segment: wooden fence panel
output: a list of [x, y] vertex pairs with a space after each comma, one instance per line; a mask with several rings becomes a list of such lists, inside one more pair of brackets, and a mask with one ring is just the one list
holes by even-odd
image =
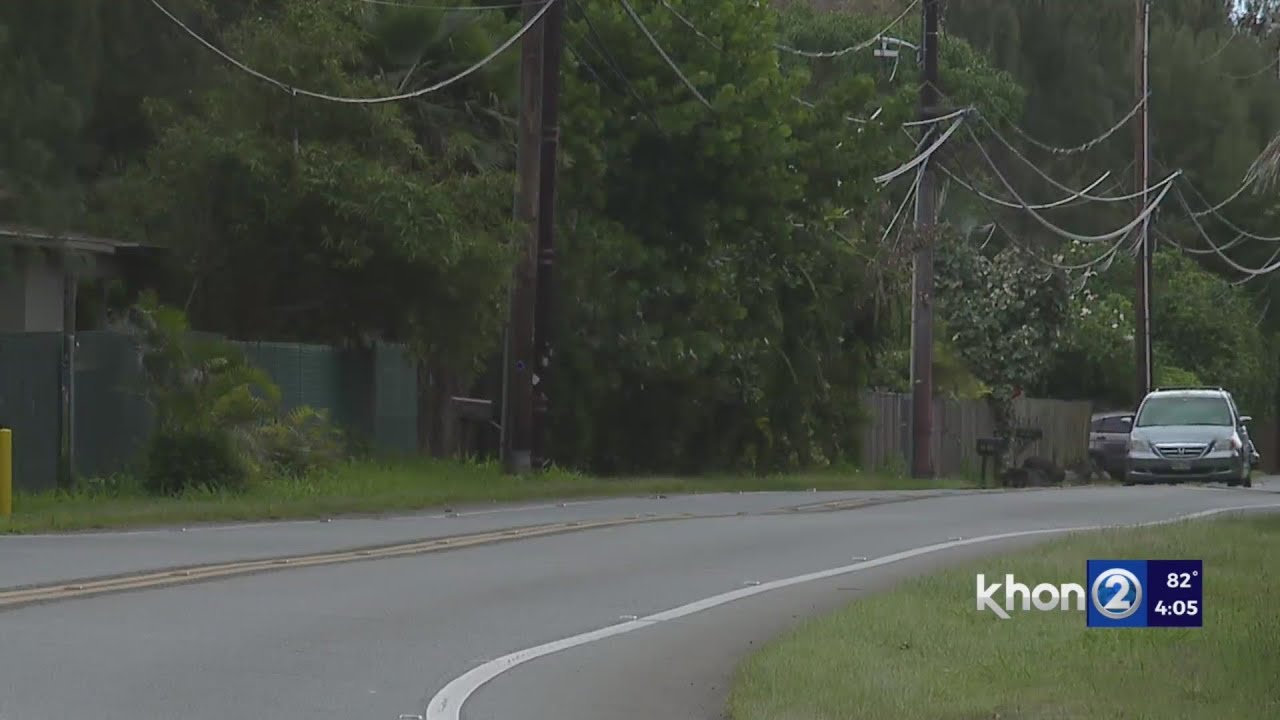
[[861, 446], [863, 466], [870, 469], [882, 469], [905, 463], [909, 446], [910, 430], [910, 396], [902, 394], [872, 391], [865, 394], [863, 400], [868, 419], [864, 426]]
[[[1031, 444], [1023, 454], [1045, 457], [1066, 468], [1082, 460], [1087, 454], [1088, 428], [1092, 410], [1090, 403], [1036, 398], [1015, 399], [1013, 409], [1016, 426], [1038, 428], [1044, 433], [1042, 439]], [[977, 470], [982, 462], [976, 451], [976, 440], [994, 434], [994, 418], [986, 400], [958, 400], [935, 397], [932, 443], [937, 474], [953, 475]], [[863, 465], [869, 469], [882, 469], [909, 464], [911, 397], [906, 394], [871, 391], [863, 397], [869, 419], [862, 437]]]
[[1014, 401], [1015, 426], [1041, 429], [1043, 435], [1042, 439], [1030, 445], [1026, 454], [1048, 458], [1061, 467], [1068, 467], [1081, 462], [1087, 455], [1089, 425], [1093, 407], [1087, 402], [1029, 398], [1019, 398]]

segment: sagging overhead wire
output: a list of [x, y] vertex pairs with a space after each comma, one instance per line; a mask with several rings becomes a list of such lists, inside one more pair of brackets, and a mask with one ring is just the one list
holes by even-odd
[[907, 121], [902, 124], [903, 128], [930, 125], [932, 125], [965, 115], [973, 111], [975, 109], [969, 105], [946, 114], [930, 118], [912, 121]]
[[[951, 117], [955, 117], [954, 122], [927, 148], [915, 157], [893, 170], [875, 177], [874, 181], [879, 184], [886, 184], [927, 161], [938, 149], [942, 147], [964, 122], [967, 109], [952, 114]], [[942, 121], [943, 117], [936, 120], [926, 122], [933, 122]]]
[[669, 0], [660, 0], [660, 2], [665, 9], [671, 13], [683, 24], [697, 36], [712, 47], [718, 51], [723, 51], [722, 45], [704, 33], [689, 19], [670, 4]]
[[[660, 4], [668, 11], [682, 24], [704, 42], [717, 51], [723, 51], [722, 45], [702, 31], [694, 22], [676, 8], [667, 0], [659, 0]], [[878, 108], [867, 119], [850, 116], [846, 116], [846, 121], [862, 124], [872, 121], [879, 115], [883, 108]], [[816, 108], [815, 104], [798, 97], [793, 97], [795, 101], [811, 109]], [[863, 49], [881, 38], [879, 35], [869, 43], [862, 45]], [[794, 50], [777, 44], [774, 48], [788, 51]], [[897, 62], [895, 59], [894, 70], [896, 76]], [[854, 47], [846, 49], [851, 52], [858, 48]], [[801, 51], [794, 51], [802, 55], [807, 54]], [[894, 79], [891, 75], [890, 82]], [[890, 25], [886, 30], [894, 26]]]
[[1017, 134], [1029, 143], [1048, 153], [1055, 155], [1071, 155], [1083, 153], [1104, 142], [1128, 124], [1136, 114], [1147, 102], [1150, 96], [1149, 94], [1138, 101], [1123, 117], [1107, 130], [1092, 139], [1074, 147], [1063, 147], [1053, 146], [1036, 139], [1016, 124], [1004, 119], [1007, 125]]
[[882, 30], [873, 37], [869, 39], [843, 49], [831, 51], [807, 51], [780, 44], [774, 44], [775, 48], [781, 51], [800, 56], [811, 58], [834, 58], [867, 49], [881, 40], [881, 37], [898, 25], [914, 8], [918, 6], [921, 0], [913, 0], [910, 4]]
[[[1077, 193], [1078, 191], [1064, 185], [1050, 176], [1009, 142], [981, 112], [974, 113], [983, 123], [995, 138], [1017, 158], [1029, 167], [1043, 179], [1056, 188], [1068, 193]], [[1155, 184], [1134, 192], [1118, 196], [1099, 196], [1080, 192], [1080, 197], [1095, 202], [1110, 203], [1128, 201], [1143, 197], [1157, 190], [1169, 182], [1167, 178]]]
[[[1209, 249], [1188, 247], [1179, 242], [1170, 235], [1154, 227], [1152, 231], [1160, 240], [1185, 253], [1196, 255], [1205, 255], [1220, 254], [1241, 240], [1240, 236], [1223, 246], [1217, 246], [1211, 243]], [[1233, 287], [1238, 287], [1256, 279], [1260, 275], [1245, 274], [1244, 277], [1228, 282]], [[1269, 265], [1280, 258], [1280, 248], [1277, 248], [1263, 265]]]
[[1231, 32], [1215, 51], [1197, 61], [1196, 65], [1203, 65], [1208, 63], [1223, 53], [1238, 36], [1239, 32], [1239, 27], [1233, 24]]
[[414, 9], [452, 12], [485, 11], [504, 9], [517, 9], [523, 7], [523, 2], [511, 2], [489, 5], [449, 6], [414, 3], [409, 0], [359, 0], [363, 3], [373, 5]]
[[1247, 80], [1258, 76], [1275, 68], [1280, 62], [1280, 55], [1266, 65], [1256, 70], [1249, 73], [1239, 75], [1228, 73], [1224, 73], [1229, 79], [1236, 80]]
[[1173, 186], [1174, 179], [1180, 176], [1180, 171], [1171, 174], [1155, 186], [1160, 191], [1154, 200], [1147, 202], [1143, 210], [1131, 221], [1119, 229], [1100, 235], [1085, 235], [1068, 231], [1047, 220], [1021, 198], [1003, 174], [980, 140], [970, 127], [966, 126], [965, 130], [976, 147], [988, 164], [996, 177], [1018, 204], [1019, 208], [1026, 211], [1041, 225], [1046, 229], [1062, 238], [1087, 243], [1104, 242], [1122, 236], [1147, 221]]
[[1212, 254], [1218, 251], [1225, 251], [1239, 244], [1248, 238], [1242, 235], [1237, 235], [1232, 240], [1221, 246], [1206, 248], [1194, 248], [1185, 246], [1175, 241], [1171, 241], [1172, 244], [1187, 253], [1197, 255], [1207, 255]]
[[1188, 212], [1195, 222], [1206, 215], [1212, 215], [1219, 221], [1234, 232], [1245, 237], [1259, 242], [1272, 243], [1280, 242], [1280, 236], [1265, 236], [1242, 229], [1219, 212], [1215, 206], [1211, 206], [1195, 186], [1189, 182], [1182, 183], [1203, 203], [1208, 206], [1206, 210], [1199, 212], [1192, 212], [1188, 206]]
[[507, 50], [538, 24], [542, 18], [557, 0], [545, 0], [541, 9], [514, 34], [478, 62], [448, 78], [432, 85], [409, 92], [377, 97], [349, 97], [337, 96], [296, 87], [258, 71], [250, 67], [208, 41], [185, 24], [157, 0], [150, 0], [151, 4], [186, 34], [239, 70], [294, 96], [302, 96], [342, 104], [373, 105], [400, 101], [421, 97], [443, 89], [478, 71]]
[[1201, 217], [1211, 214], [1216, 213], [1239, 197], [1256, 181], [1256, 177], [1248, 177], [1247, 175], [1245, 182], [1223, 200], [1216, 204], [1211, 206], [1204, 210], [1196, 211], [1195, 217]]
[[[1280, 236], [1264, 236], [1246, 231], [1239, 228], [1220, 213], [1221, 209], [1240, 197], [1250, 187], [1259, 179], [1251, 166], [1243, 183], [1222, 201], [1211, 205], [1208, 201], [1189, 179], [1184, 178], [1183, 182], [1194, 195], [1208, 207], [1190, 213], [1193, 218], [1201, 218], [1212, 215], [1243, 238], [1269, 243], [1280, 242]], [[1157, 161], [1158, 166], [1168, 168], [1165, 163]]]
[[622, 68], [621, 65], [599, 33], [586, 6], [577, 0], [573, 0], [573, 5], [580, 13], [587, 30], [583, 38], [589, 47], [601, 57], [621, 82], [627, 94], [638, 103], [640, 110], [655, 128], [661, 128], [651, 109], [651, 104], [641, 96]]
[[[898, 224], [910, 202], [918, 196], [923, 179], [924, 164], [917, 168], [914, 181], [886, 227], [880, 241], [880, 245], [883, 246], [894, 226]], [[916, 144], [916, 149], [918, 152], [923, 142]]]
[[939, 168], [951, 179], [971, 193], [986, 201], [1012, 209], [1022, 209], [1045, 210], [1067, 206], [1084, 199], [1084, 194], [1102, 184], [1111, 174], [1110, 170], [1105, 172], [1089, 185], [1081, 190], [1053, 202], [1023, 206], [988, 194], [959, 178], [950, 170], [940, 164]]
[[1040, 254], [1018, 242], [1011, 233], [1005, 232], [1006, 236], [1010, 238], [1011, 244], [1037, 261], [1053, 269], [1066, 272], [1082, 271], [1088, 271], [1101, 266], [1099, 272], [1107, 271], [1118, 255], [1120, 250], [1130, 239], [1127, 232], [1121, 235], [1099, 255], [1089, 260], [1075, 264], [1065, 264], [1043, 258]]
[[667, 53], [627, 0], [618, 0], [631, 20], [641, 31], [649, 41], [652, 46], [683, 83], [704, 106], [712, 108], [711, 104], [688, 78]]
[[1275, 259], [1280, 256], [1280, 249], [1273, 253], [1272, 258], [1262, 268], [1248, 268], [1238, 263], [1228, 256], [1212, 239], [1197, 218], [1193, 216], [1190, 206], [1185, 197], [1180, 191], [1176, 191], [1175, 195], [1179, 203], [1186, 212], [1192, 223], [1207, 245], [1227, 264], [1237, 271], [1250, 277], [1265, 275], [1280, 269], [1280, 262]]
[[1128, 124], [1136, 114], [1149, 101], [1150, 93], [1137, 101], [1122, 118], [1101, 134], [1079, 145], [1071, 147], [1061, 147], [1048, 144], [1035, 138], [997, 110], [996, 113], [1004, 123], [1027, 142], [1048, 153], [1055, 155], [1072, 155], [1082, 153], [1091, 149], [1104, 142]]
[[[1104, 271], [1109, 268], [1128, 238], [1127, 234], [1121, 235], [1099, 255], [1089, 260], [1076, 264], [1066, 264], [1042, 257], [1040, 253], [1020, 242], [1015, 234], [1008, 231], [997, 221], [993, 220], [993, 227], [999, 227], [1015, 248], [1031, 257], [1037, 262], [1050, 268], [1066, 272], [1084, 270], [1088, 271], [1098, 266], [1102, 266], [1100, 271]], [[940, 162], [939, 168], [949, 177], [963, 187], [969, 188], [972, 180], [968, 173], [961, 169], [961, 173], [971, 182], [967, 183]], [[1019, 205], [1012, 206], [1021, 209]]]

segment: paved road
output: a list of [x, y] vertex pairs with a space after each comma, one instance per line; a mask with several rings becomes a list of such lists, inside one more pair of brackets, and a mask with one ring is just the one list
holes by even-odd
[[1154, 521], [1213, 508], [1280, 504], [1275, 483], [1248, 490], [1197, 488], [1090, 488], [997, 494], [958, 493], [834, 512], [769, 513], [780, 508], [861, 496], [856, 494], [768, 494], [612, 501], [457, 517], [424, 517], [181, 532], [0, 539], [0, 586], [128, 571], [369, 544], [543, 522], [653, 512], [689, 512], [706, 517], [594, 530], [418, 556], [303, 569], [0, 611], [0, 720], [38, 720], [88, 716], [101, 720], [306, 719], [376, 720], [426, 712], [427, 703], [455, 679], [509, 653], [611, 627], [640, 627], [519, 664], [480, 687], [460, 711], [466, 720], [621, 720], [625, 718], [717, 719], [735, 660], [803, 616], [826, 610], [908, 574], [1035, 537], [968, 546], [774, 590], [695, 613], [682, 611], [659, 623], [629, 621], [727, 592], [756, 592], [774, 581], [962, 538], [1052, 528]]
[[0, 589], [169, 568], [327, 552], [561, 522], [688, 514], [697, 516], [768, 512], [832, 502], [861, 500], [886, 501], [925, 496], [973, 493], [969, 491], [924, 490], [820, 493], [769, 492], [626, 498], [483, 507], [457, 508], [449, 512], [380, 518], [339, 518], [330, 520], [199, 526], [153, 530], [0, 537]]

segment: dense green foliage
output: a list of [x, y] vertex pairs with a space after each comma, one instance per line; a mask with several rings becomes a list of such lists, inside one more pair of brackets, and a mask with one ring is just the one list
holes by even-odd
[[[195, 32], [280, 84], [267, 83], [221, 61], [147, 2], [53, 1], [0, 7], [0, 221], [77, 226], [168, 248], [162, 260], [112, 301], [127, 307], [145, 286], [185, 312], [194, 327], [239, 338], [359, 344], [382, 340], [407, 343], [421, 363], [421, 411], [442, 419], [450, 394], [498, 395], [493, 385], [511, 274], [518, 47], [449, 88], [390, 103], [331, 102], [289, 92], [292, 87], [353, 99], [420, 91], [484, 58], [521, 26], [518, 9], [467, 11], [352, 0], [174, 0], [165, 6]], [[891, 225], [914, 173], [883, 187], [871, 179], [913, 156], [919, 74], [912, 49], [900, 45], [897, 60], [863, 50], [815, 60], [775, 46], [834, 51], [873, 38], [901, 8], [879, 0], [848, 0], [842, 13], [724, 0], [633, 3], [637, 15], [696, 90], [688, 87], [618, 2], [579, 0], [568, 5], [563, 79], [551, 438], [557, 462], [601, 471], [773, 469], [856, 460], [861, 393], [868, 385], [905, 388], [911, 251], [919, 236]], [[939, 392], [1006, 398], [1016, 391], [1119, 405], [1133, 403], [1132, 263], [1126, 252], [1087, 271], [1052, 266], [1087, 264], [1105, 244], [1068, 246], [1023, 211], [1000, 208], [948, 180], [941, 198], [936, 365]], [[946, 4], [940, 80], [949, 106], [974, 108], [1027, 157], [1009, 151], [975, 115], [964, 121], [1027, 202], [1061, 199], [1029, 165], [1077, 188], [1110, 171], [1096, 194], [1119, 194], [1131, 187], [1132, 132], [1124, 129], [1086, 152], [1055, 155], [1024, 141], [1014, 127], [1049, 144], [1075, 145], [1110, 128], [1134, 105], [1132, 3], [984, 0]], [[1280, 81], [1263, 69], [1273, 58], [1270, 3], [1258, 3], [1248, 22], [1231, 18], [1219, 0], [1155, 3], [1151, 70], [1155, 176], [1181, 168], [1194, 207], [1229, 196], [1280, 123]], [[1274, 287], [1258, 281], [1234, 287], [1213, 254], [1177, 255], [1170, 243], [1204, 250], [1198, 231], [1172, 194], [1156, 220], [1161, 242], [1154, 293], [1158, 378], [1229, 384], [1256, 417], [1271, 413], [1276, 390]], [[323, 417], [280, 418], [261, 379], [229, 374], [214, 402], [166, 379], [171, 403], [202, 404], [205, 420], [234, 435], [240, 418], [257, 429], [233, 442], [250, 467], [302, 474], [336, 456]], [[1088, 235], [1111, 231], [1132, 217], [1132, 203], [1075, 203], [1042, 212], [1042, 219]], [[939, 158], [955, 177], [1008, 201], [1008, 193], [964, 130]], [[1223, 211], [1262, 234], [1280, 228], [1274, 193], [1244, 193]], [[1245, 242], [1230, 256], [1245, 266], [1260, 266], [1272, 248]], [[913, 13], [890, 34], [918, 43], [919, 21]], [[1221, 244], [1231, 238], [1221, 221], [1206, 216], [1202, 226]], [[183, 442], [191, 423], [174, 421], [172, 443]], [[441, 447], [420, 428], [423, 449]]]
[[[1276, 284], [1258, 280], [1232, 285], [1244, 278], [1209, 249], [1201, 230], [1226, 247], [1239, 233], [1212, 214], [1189, 218], [1178, 194], [1199, 213], [1237, 192], [1251, 163], [1280, 125], [1280, 83], [1275, 65], [1274, 2], [1250, 2], [1248, 14], [1231, 16], [1238, 4], [1212, 0], [1177, 0], [1152, 4], [1150, 62], [1153, 182], [1176, 168], [1188, 180], [1164, 201], [1151, 231], [1158, 248], [1153, 282], [1153, 357], [1157, 384], [1207, 383], [1229, 387], [1256, 417], [1274, 415], [1277, 403], [1277, 362], [1273, 343], [1280, 315], [1267, 311], [1280, 296]], [[1027, 93], [1026, 110], [1018, 124], [1027, 134], [1048, 145], [1073, 147], [1112, 128], [1134, 105], [1134, 4], [1119, 1], [1084, 5], [1041, 0], [1016, 3], [986, 0], [947, 4], [946, 27], [986, 51], [1001, 68], [1011, 73]], [[1105, 406], [1125, 407], [1134, 403], [1134, 265], [1126, 244], [1112, 261], [1070, 271], [1071, 307], [1060, 343], [1051, 346], [1051, 365], [1032, 390], [1055, 397], [1092, 399]], [[1067, 186], [1082, 187], [1109, 170], [1112, 176], [1092, 193], [1116, 196], [1135, 188], [1133, 123], [1084, 153], [1050, 154], [1006, 130], [1028, 160]], [[1042, 258], [1058, 255], [1067, 267], [1087, 264], [1102, 255], [1109, 243], [1064, 245], [1024, 212], [998, 210], [992, 217], [1002, 224], [991, 249], [1013, 244], [1041, 249]], [[1119, 228], [1132, 217], [1133, 205], [1078, 203], [1041, 212], [1045, 219], [1082, 234], [1099, 234]], [[1279, 235], [1274, 191], [1244, 191], [1220, 211], [1235, 224], [1262, 235]], [[1052, 202], [1067, 194], [1045, 183], [1027, 163], [1006, 153], [995, 153], [1002, 170], [1029, 203]], [[1262, 268], [1273, 256], [1275, 242], [1234, 243], [1226, 254], [1243, 267]], [[990, 172], [977, 183], [998, 197], [1012, 199]]]
[[285, 414], [280, 411], [281, 391], [263, 371], [249, 363], [243, 352], [226, 341], [192, 332], [182, 311], [160, 305], [149, 292], [129, 312], [123, 327], [138, 343], [147, 396], [157, 423], [146, 452], [146, 487], [155, 494], [170, 495], [193, 489], [244, 491], [252, 479], [266, 475], [303, 476], [311, 472], [328, 469], [345, 459], [345, 440], [323, 413], [304, 407]]

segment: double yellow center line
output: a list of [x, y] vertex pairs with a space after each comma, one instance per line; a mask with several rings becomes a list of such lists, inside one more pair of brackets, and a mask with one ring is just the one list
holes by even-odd
[[[592, 521], [569, 521], [462, 535], [426, 539], [403, 543], [322, 553], [173, 568], [104, 578], [78, 580], [0, 591], [0, 611], [31, 604], [67, 600], [111, 593], [145, 590], [288, 569], [322, 566], [368, 560], [394, 558], [593, 529], [695, 518], [719, 518], [750, 514], [749, 512], [697, 515], [690, 513], [659, 515], [653, 513]], [[767, 515], [806, 512], [838, 511], [932, 497], [938, 494], [850, 499], [804, 505], [762, 513]]]
[[176, 568], [109, 578], [67, 582], [0, 591], [0, 610], [36, 603], [59, 601], [103, 594], [157, 588], [286, 569], [322, 566], [366, 560], [393, 558], [584, 530], [688, 518], [690, 514], [662, 516], [629, 516], [625, 518], [594, 521], [564, 522], [465, 535], [436, 538], [385, 546], [268, 559]]

